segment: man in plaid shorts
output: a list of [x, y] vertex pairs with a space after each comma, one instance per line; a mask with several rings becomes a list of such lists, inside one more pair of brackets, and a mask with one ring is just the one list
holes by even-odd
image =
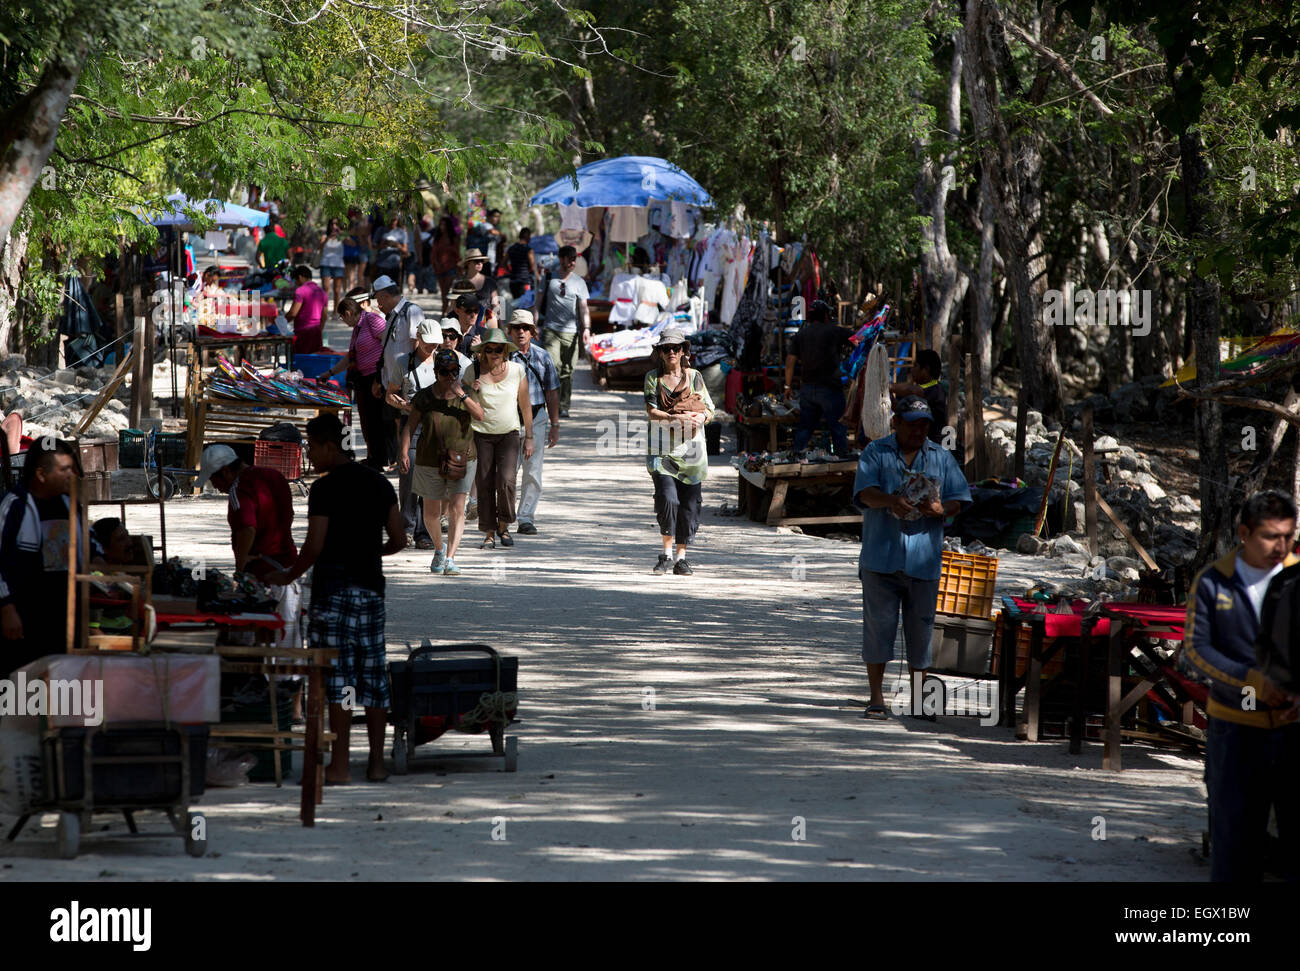
[[326, 685], [330, 726], [335, 735], [331, 761], [324, 776], [328, 785], [349, 783], [349, 739], [353, 706], [365, 706], [370, 749], [366, 778], [376, 783], [388, 778], [382, 758], [390, 693], [386, 666], [383, 558], [405, 548], [405, 526], [394, 488], [382, 474], [356, 462], [343, 445], [343, 425], [336, 415], [325, 413], [307, 423], [308, 457], [321, 476], [312, 486], [308, 501], [308, 535], [294, 564], [271, 582], [291, 582], [313, 566], [308, 628], [309, 644], [314, 648], [336, 648], [340, 653]]

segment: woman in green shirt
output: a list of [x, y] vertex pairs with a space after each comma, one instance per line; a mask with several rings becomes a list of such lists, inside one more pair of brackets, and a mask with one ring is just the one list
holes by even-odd
[[[436, 352], [434, 361], [436, 381], [413, 396], [409, 418], [403, 429], [399, 460], [404, 474], [408, 472], [410, 443], [415, 426], [421, 427], [411, 490], [423, 499], [425, 525], [435, 544], [435, 553], [430, 568], [435, 575], [458, 576], [461, 572], [454, 561], [464, 530], [466, 501], [472, 482], [466, 471], [477, 455], [471, 422], [484, 420], [485, 414], [482, 405], [466, 393], [459, 380], [460, 364], [455, 352], [443, 349]], [[442, 546], [440, 519], [445, 514], [448, 521], [445, 552]]]
[[656, 368], [647, 374], [644, 389], [647, 414], [650, 419], [647, 466], [655, 487], [655, 508], [663, 546], [653, 571], [662, 575], [670, 570], [677, 575], [689, 575], [694, 572], [684, 557], [698, 527], [702, 501], [702, 483], [707, 476], [708, 464], [704, 427], [713, 417], [715, 408], [700, 372], [687, 368], [689, 343], [680, 328], [666, 328], [655, 346]]

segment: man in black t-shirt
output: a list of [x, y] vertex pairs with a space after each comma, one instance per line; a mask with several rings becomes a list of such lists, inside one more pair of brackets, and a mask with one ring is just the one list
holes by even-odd
[[810, 307], [808, 320], [791, 341], [785, 363], [785, 396], [788, 400], [794, 396], [792, 385], [796, 363], [800, 364], [799, 423], [794, 436], [794, 452], [803, 450], [819, 426], [828, 424], [834, 453], [842, 456], [848, 453], [847, 430], [839, 420], [845, 408], [841, 377], [841, 358], [849, 343], [850, 331], [841, 328], [830, 319], [829, 305], [819, 299]]
[[308, 635], [312, 648], [337, 648], [340, 653], [326, 684], [331, 731], [336, 735], [325, 780], [332, 785], [349, 783], [349, 738], [353, 705], [365, 706], [369, 746], [368, 781], [382, 781], [388, 776], [382, 761], [387, 712], [390, 700], [386, 666], [383, 558], [405, 548], [405, 526], [394, 488], [382, 474], [355, 462], [343, 446], [343, 425], [336, 415], [325, 413], [307, 422], [308, 456], [322, 477], [313, 484], [309, 496], [307, 537], [292, 567], [268, 578], [271, 583], [288, 584], [313, 567]]
[[518, 242], [510, 246], [506, 251], [509, 268], [509, 280], [512, 299], [519, 300], [532, 284], [536, 275], [535, 255], [530, 245], [531, 230], [527, 227], [520, 229]]
[[916, 353], [914, 364], [909, 369], [909, 381], [891, 384], [890, 390], [897, 400], [912, 395], [919, 395], [926, 398], [934, 418], [930, 424], [929, 437], [932, 441], [941, 444], [947, 416], [947, 391], [940, 379], [942, 366], [941, 356], [933, 349], [924, 349]]

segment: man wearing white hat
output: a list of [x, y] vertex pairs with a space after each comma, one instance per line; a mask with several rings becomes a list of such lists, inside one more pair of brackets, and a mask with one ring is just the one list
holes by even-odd
[[[399, 356], [394, 372], [389, 376], [386, 392], [386, 403], [400, 415], [400, 420], [403, 424], [411, 409], [410, 401], [420, 390], [435, 384], [434, 356], [443, 343], [442, 329], [436, 320], [422, 318], [417, 329], [415, 348], [408, 353]], [[425, 526], [421, 499], [411, 491], [416, 446], [419, 439], [420, 430], [417, 426], [411, 440], [408, 471], [399, 475], [398, 494], [408, 536], [419, 550], [431, 549], [435, 545]]]
[[[383, 345], [383, 359], [378, 394], [382, 394], [398, 372], [398, 359], [412, 350], [417, 339], [419, 326], [424, 318], [422, 308], [402, 296], [400, 285], [389, 276], [383, 274], [374, 281], [372, 297], [385, 316], [387, 324]], [[385, 402], [384, 415], [385, 438], [388, 444], [388, 458], [396, 458], [399, 424], [405, 417], [389, 404]]]

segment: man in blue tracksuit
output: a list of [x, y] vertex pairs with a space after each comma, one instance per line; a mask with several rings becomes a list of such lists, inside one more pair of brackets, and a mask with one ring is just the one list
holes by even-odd
[[1259, 613], [1272, 578], [1298, 560], [1289, 554], [1296, 524], [1296, 506], [1287, 496], [1272, 491], [1255, 494], [1243, 506], [1238, 528], [1239, 546], [1197, 574], [1189, 594], [1183, 650], [1189, 665], [1212, 680], [1209, 703], [1206, 777], [1210, 815], [1212, 881], [1258, 881], [1263, 877], [1269, 808], [1276, 807], [1279, 833], [1288, 852], [1282, 864], [1287, 876], [1300, 876], [1293, 847], [1297, 842], [1300, 805], [1300, 735], [1295, 696], [1283, 690], [1257, 666], [1255, 645], [1259, 630]]
[[[70, 442], [38, 440], [26, 454], [21, 481], [0, 500], [0, 678], [40, 657], [66, 651], [69, 556], [69, 494], [72, 480], [78, 473], [76, 453]], [[77, 547], [79, 559], [88, 547], [84, 522]]]

